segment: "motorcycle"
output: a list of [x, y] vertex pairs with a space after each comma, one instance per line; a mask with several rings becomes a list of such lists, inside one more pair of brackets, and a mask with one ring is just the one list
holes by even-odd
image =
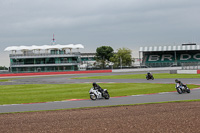
[[103, 89], [103, 93], [102, 93], [97, 90], [93, 88], [91, 88], [89, 92], [90, 96], [90, 98], [91, 100], [102, 99], [104, 98], [108, 100], [110, 97], [109, 93], [108, 93], [107, 89]]
[[178, 93], [180, 94], [185, 93], [185, 92], [190, 93], [190, 89], [186, 86], [188, 85], [183, 85], [185, 86], [178, 84], [180, 83], [176, 83], [175, 89], [176, 88]]
[[149, 80], [150, 79], [154, 80], [154, 79], [153, 75], [146, 75], [146, 79]]

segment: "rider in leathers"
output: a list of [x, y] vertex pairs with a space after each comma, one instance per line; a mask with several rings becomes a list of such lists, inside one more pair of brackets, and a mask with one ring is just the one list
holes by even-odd
[[147, 75], [149, 79], [152, 78], [152, 73], [151, 72], [147, 72]]
[[176, 79], [175, 82], [176, 83], [177, 83], [181, 86], [182, 86], [186, 87], [187, 86], [183, 84], [180, 80]]
[[93, 85], [94, 89], [96, 89], [103, 94], [103, 90], [99, 85], [94, 82]]

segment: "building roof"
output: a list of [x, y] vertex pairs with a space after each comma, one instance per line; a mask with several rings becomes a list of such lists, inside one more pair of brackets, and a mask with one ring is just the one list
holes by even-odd
[[63, 45], [58, 44], [54, 45], [46, 45], [38, 46], [34, 45], [30, 46], [11, 46], [4, 49], [4, 51], [21, 51], [36, 50], [45, 50], [56, 49], [60, 50], [65, 49], [76, 49], [83, 48], [85, 47], [81, 44], [75, 44]]
[[181, 46], [152, 46], [144, 47], [140, 47], [139, 52], [149, 52], [164, 51], [179, 51], [194, 50], [200, 50], [200, 45], [183, 45]]

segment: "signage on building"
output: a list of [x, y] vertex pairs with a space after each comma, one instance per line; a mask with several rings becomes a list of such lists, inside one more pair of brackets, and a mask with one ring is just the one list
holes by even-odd
[[175, 56], [175, 54], [152, 54], [146, 55], [147, 57], [146, 62], [150, 62], [148, 63], [153, 62], [174, 62], [175, 60], [175, 58], [177, 62], [196, 61], [200, 61], [200, 52], [198, 53], [186, 53], [176, 54], [176, 59]]

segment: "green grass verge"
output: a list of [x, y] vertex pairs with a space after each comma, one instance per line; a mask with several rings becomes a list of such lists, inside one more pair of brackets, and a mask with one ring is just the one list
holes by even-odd
[[[130, 75], [117, 75], [101, 76], [96, 76], [88, 77], [84, 77], [72, 78], [75, 79], [146, 79], [146, 75], [145, 77], [146, 74], [130, 74], [132, 75], [128, 74]], [[172, 78], [176, 79], [177, 77], [177, 79], [182, 78], [200, 78], [200, 74], [177, 74], [161, 73], [157, 73], [153, 74], [154, 78], [157, 79], [161, 79]]]
[[[89, 89], [92, 87], [91, 84], [30, 84], [27, 84], [23, 85], [1, 85], [0, 88], [0, 105], [5, 104], [10, 104], [31, 103], [44, 102], [55, 101], [59, 101], [69, 99], [89, 99]], [[164, 84], [136, 83], [104, 83], [106, 84], [100, 83], [101, 88], [107, 88], [109, 92], [111, 97], [120, 96], [136, 95], [140, 94], [144, 94], [155, 93], [164, 92], [175, 91], [175, 85], [173, 84]], [[197, 85], [188, 85], [189, 88], [195, 88], [200, 87]]]
[[0, 82], [6, 82], [11, 81], [11, 79], [0, 79]]

